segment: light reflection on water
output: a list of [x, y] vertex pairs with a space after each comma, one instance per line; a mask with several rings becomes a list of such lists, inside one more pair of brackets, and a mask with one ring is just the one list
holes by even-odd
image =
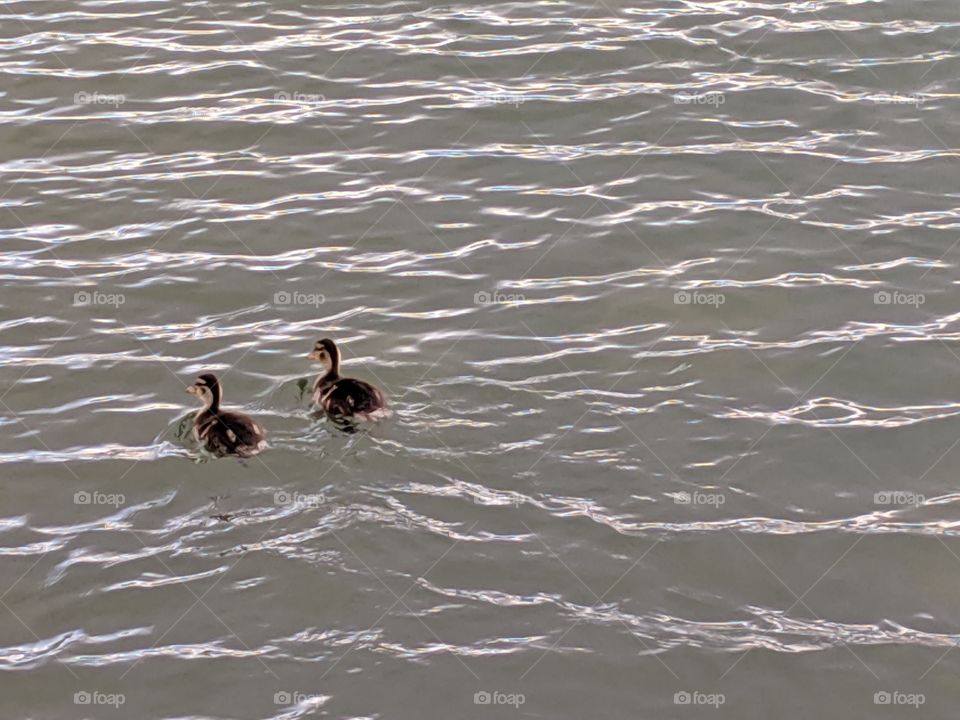
[[[959, 313], [952, 303], [956, 249], [954, 89], [956, 10], [948, 3], [863, 2], [423, 5], [22, 2], [6, 6], [0, 41], [2, 147], [0, 405], [5, 510], [0, 518], [0, 684], [14, 716], [239, 718], [358, 717], [487, 716], [477, 691], [523, 694], [523, 716], [593, 718], [600, 698], [609, 717], [681, 716], [675, 692], [723, 693], [717, 717], [768, 717], [758, 697], [775, 692], [778, 705], [877, 718], [874, 692], [922, 693], [928, 717], [955, 707], [958, 560], [955, 477]], [[346, 372], [381, 385], [396, 412], [390, 420], [347, 435], [309, 411], [310, 343], [325, 335], [342, 343]], [[188, 441], [190, 403], [182, 388], [203, 370], [223, 377], [227, 406], [245, 408], [269, 429], [270, 449], [248, 461], [204, 459]]]

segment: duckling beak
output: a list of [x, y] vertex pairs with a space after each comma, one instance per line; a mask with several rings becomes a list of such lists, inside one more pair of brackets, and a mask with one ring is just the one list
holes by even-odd
[[308, 354], [307, 359], [315, 361], [319, 361], [320, 357], [319, 352], [315, 350]]
[[186, 388], [186, 392], [193, 395], [197, 395], [199, 392], [199, 388], [195, 385], [193, 385]]

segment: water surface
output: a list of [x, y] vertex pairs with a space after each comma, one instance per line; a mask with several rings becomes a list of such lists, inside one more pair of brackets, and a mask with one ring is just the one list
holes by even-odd
[[[960, 440], [957, 141], [958, 8], [954, 2], [600, 2], [468, 3], [132, 2], [7, 2], [0, 17], [0, 233], [0, 406], [3, 509], [0, 513], [0, 686], [6, 718], [586, 718], [953, 717], [960, 694], [960, 549], [955, 466]], [[312, 417], [302, 389], [314, 370], [304, 356], [323, 335], [341, 342], [347, 372], [382, 386], [395, 416], [361, 433], [346, 434]], [[253, 413], [270, 431], [271, 448], [257, 459], [206, 461], [182, 436], [192, 399], [182, 391], [201, 370], [221, 375], [228, 405]]]

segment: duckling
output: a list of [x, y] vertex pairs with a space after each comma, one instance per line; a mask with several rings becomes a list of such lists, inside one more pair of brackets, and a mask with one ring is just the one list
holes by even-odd
[[187, 392], [199, 397], [205, 405], [194, 417], [193, 432], [196, 439], [204, 444], [207, 450], [218, 455], [234, 454], [243, 457], [248, 457], [255, 454], [265, 446], [265, 433], [261, 426], [249, 416], [241, 413], [220, 410], [222, 387], [216, 376], [208, 372], [199, 376], [193, 385], [187, 388]]
[[339, 374], [340, 352], [333, 340], [325, 338], [316, 342], [313, 350], [307, 358], [321, 363], [327, 371], [317, 378], [313, 391], [313, 402], [331, 416], [340, 418], [365, 417], [371, 419], [386, 410], [386, 403], [383, 395], [379, 389], [369, 383], [353, 378], [341, 378]]

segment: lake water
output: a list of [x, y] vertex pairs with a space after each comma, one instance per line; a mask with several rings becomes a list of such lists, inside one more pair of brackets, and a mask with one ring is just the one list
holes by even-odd
[[[1, 195], [0, 396], [0, 694], [5, 718], [661, 718], [954, 717], [960, 694], [960, 491], [960, 377], [958, 99], [960, 5], [953, 1], [694, 2], [331, 3], [78, 0], [6, 3], [0, 16]], [[325, 335], [342, 344], [345, 373], [379, 384], [391, 400], [392, 418], [351, 435], [313, 417], [302, 389], [315, 372], [305, 355]], [[195, 402], [183, 389], [203, 370], [221, 376], [228, 406], [248, 411], [267, 427], [271, 447], [254, 460], [204, 459], [183, 434]]]

